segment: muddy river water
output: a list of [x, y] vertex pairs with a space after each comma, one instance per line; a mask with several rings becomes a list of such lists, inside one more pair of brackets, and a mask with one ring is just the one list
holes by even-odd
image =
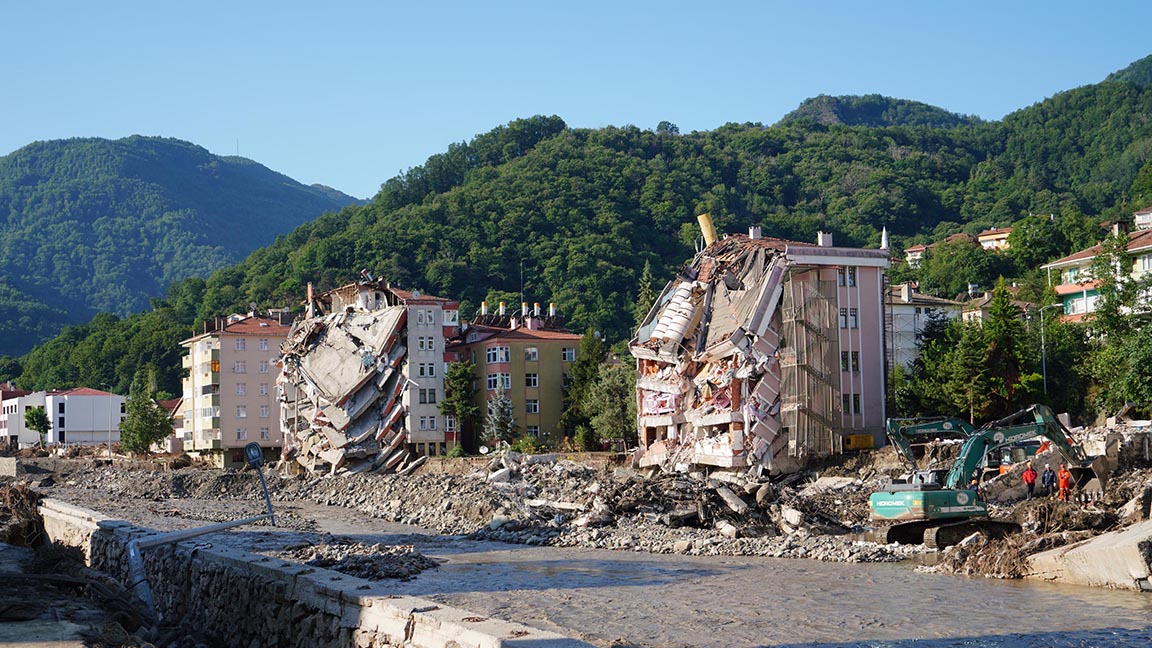
[[[1103, 646], [1152, 647], [1152, 595], [1025, 581], [1006, 581], [917, 572], [912, 564], [844, 564], [784, 559], [716, 557], [709, 558], [483, 543], [429, 534], [367, 518], [331, 517], [316, 515], [322, 531], [350, 536], [360, 541], [414, 544], [424, 554], [444, 561], [440, 568], [423, 572], [412, 581], [393, 584], [397, 593], [420, 596], [480, 614], [513, 620], [606, 646], [680, 647], [791, 646], [852, 646], [901, 647], [1001, 646], [1008, 647]], [[269, 542], [265, 532], [250, 531], [246, 542]]]
[[[262, 551], [305, 540], [321, 543], [326, 532], [368, 543], [414, 544], [419, 551], [443, 563], [407, 582], [380, 581], [398, 594], [416, 595], [482, 615], [510, 619], [604, 646], [682, 647], [793, 646], [937, 648], [968, 646], [1038, 647], [1152, 647], [1152, 595], [1028, 581], [1007, 581], [917, 572], [913, 564], [841, 564], [788, 559], [668, 556], [639, 553], [481, 543], [383, 522], [346, 509], [293, 504], [291, 514], [314, 521], [317, 532], [283, 531], [254, 526], [209, 536], [210, 542]], [[145, 515], [133, 521], [154, 528], [195, 525], [184, 518], [150, 519]]]

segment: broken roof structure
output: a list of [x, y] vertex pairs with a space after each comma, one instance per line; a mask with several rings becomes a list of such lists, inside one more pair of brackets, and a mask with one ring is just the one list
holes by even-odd
[[[414, 303], [425, 306], [433, 302], [454, 308], [455, 302], [395, 288], [367, 275], [364, 280], [332, 290], [307, 304], [311, 313], [333, 311], [296, 321], [281, 348], [282, 371], [279, 386], [286, 437], [284, 452], [310, 471], [355, 472], [403, 469], [409, 458], [408, 404], [406, 394], [411, 381], [407, 375], [409, 352], [409, 308]], [[443, 348], [443, 330], [430, 324], [419, 333], [437, 334]], [[420, 336], [421, 344], [432, 346], [428, 339], [437, 335]], [[423, 321], [427, 311], [422, 309], [419, 314]]]
[[629, 346], [637, 362], [638, 431], [643, 454], [640, 465], [708, 465], [732, 469], [759, 464], [774, 471], [787, 472], [803, 466], [809, 458], [841, 452], [846, 432], [882, 435], [884, 408], [883, 275], [890, 262], [888, 251], [832, 247], [831, 236], [822, 233], [818, 245], [761, 237], [757, 227], [749, 232], [711, 241], [663, 290]]

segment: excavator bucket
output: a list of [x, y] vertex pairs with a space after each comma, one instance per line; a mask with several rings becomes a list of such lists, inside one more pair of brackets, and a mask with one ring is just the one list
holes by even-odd
[[1103, 493], [1107, 485], [1112, 468], [1111, 462], [1107, 456], [1100, 456], [1093, 459], [1090, 464], [1068, 468], [1072, 474], [1076, 489], [1080, 492], [1088, 494], [1096, 494]]

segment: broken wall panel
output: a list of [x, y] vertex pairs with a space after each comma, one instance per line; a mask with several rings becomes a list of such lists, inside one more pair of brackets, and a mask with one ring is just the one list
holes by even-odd
[[350, 310], [302, 320], [295, 325], [281, 348], [282, 382], [294, 389], [281, 389], [282, 398], [287, 402], [289, 392], [296, 396], [283, 407], [284, 427], [293, 438], [285, 451], [309, 471], [361, 472], [397, 467], [405, 457], [400, 453], [408, 436], [405, 424], [403, 396], [408, 381], [402, 369], [406, 366], [407, 308], [398, 304], [371, 311]]
[[[640, 465], [679, 466], [697, 464], [734, 468], [758, 464], [774, 471], [795, 471], [809, 459], [841, 451], [839, 435], [846, 421], [842, 408], [839, 354], [871, 349], [867, 344], [845, 345], [838, 330], [838, 311], [869, 314], [871, 294], [839, 287], [835, 279], [847, 264], [855, 280], [858, 267], [867, 267], [879, 277], [889, 262], [886, 251], [831, 247], [829, 236], [822, 247], [745, 235], [734, 235], [708, 245], [667, 284], [629, 346], [637, 362], [637, 427], [643, 450]], [[871, 374], [851, 380], [882, 386], [882, 372], [874, 382]], [[858, 426], [860, 419], [848, 419], [848, 427]]]

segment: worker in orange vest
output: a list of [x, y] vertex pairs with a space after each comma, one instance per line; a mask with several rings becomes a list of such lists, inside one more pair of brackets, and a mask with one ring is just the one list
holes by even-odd
[[1038, 476], [1030, 461], [1022, 475], [1022, 480], [1026, 486], [1027, 494], [1027, 499], [1032, 499], [1034, 495], [1035, 484]]
[[1061, 463], [1057, 476], [1059, 491], [1059, 499], [1062, 501], [1069, 501], [1070, 497], [1072, 482], [1072, 475], [1064, 463]]

